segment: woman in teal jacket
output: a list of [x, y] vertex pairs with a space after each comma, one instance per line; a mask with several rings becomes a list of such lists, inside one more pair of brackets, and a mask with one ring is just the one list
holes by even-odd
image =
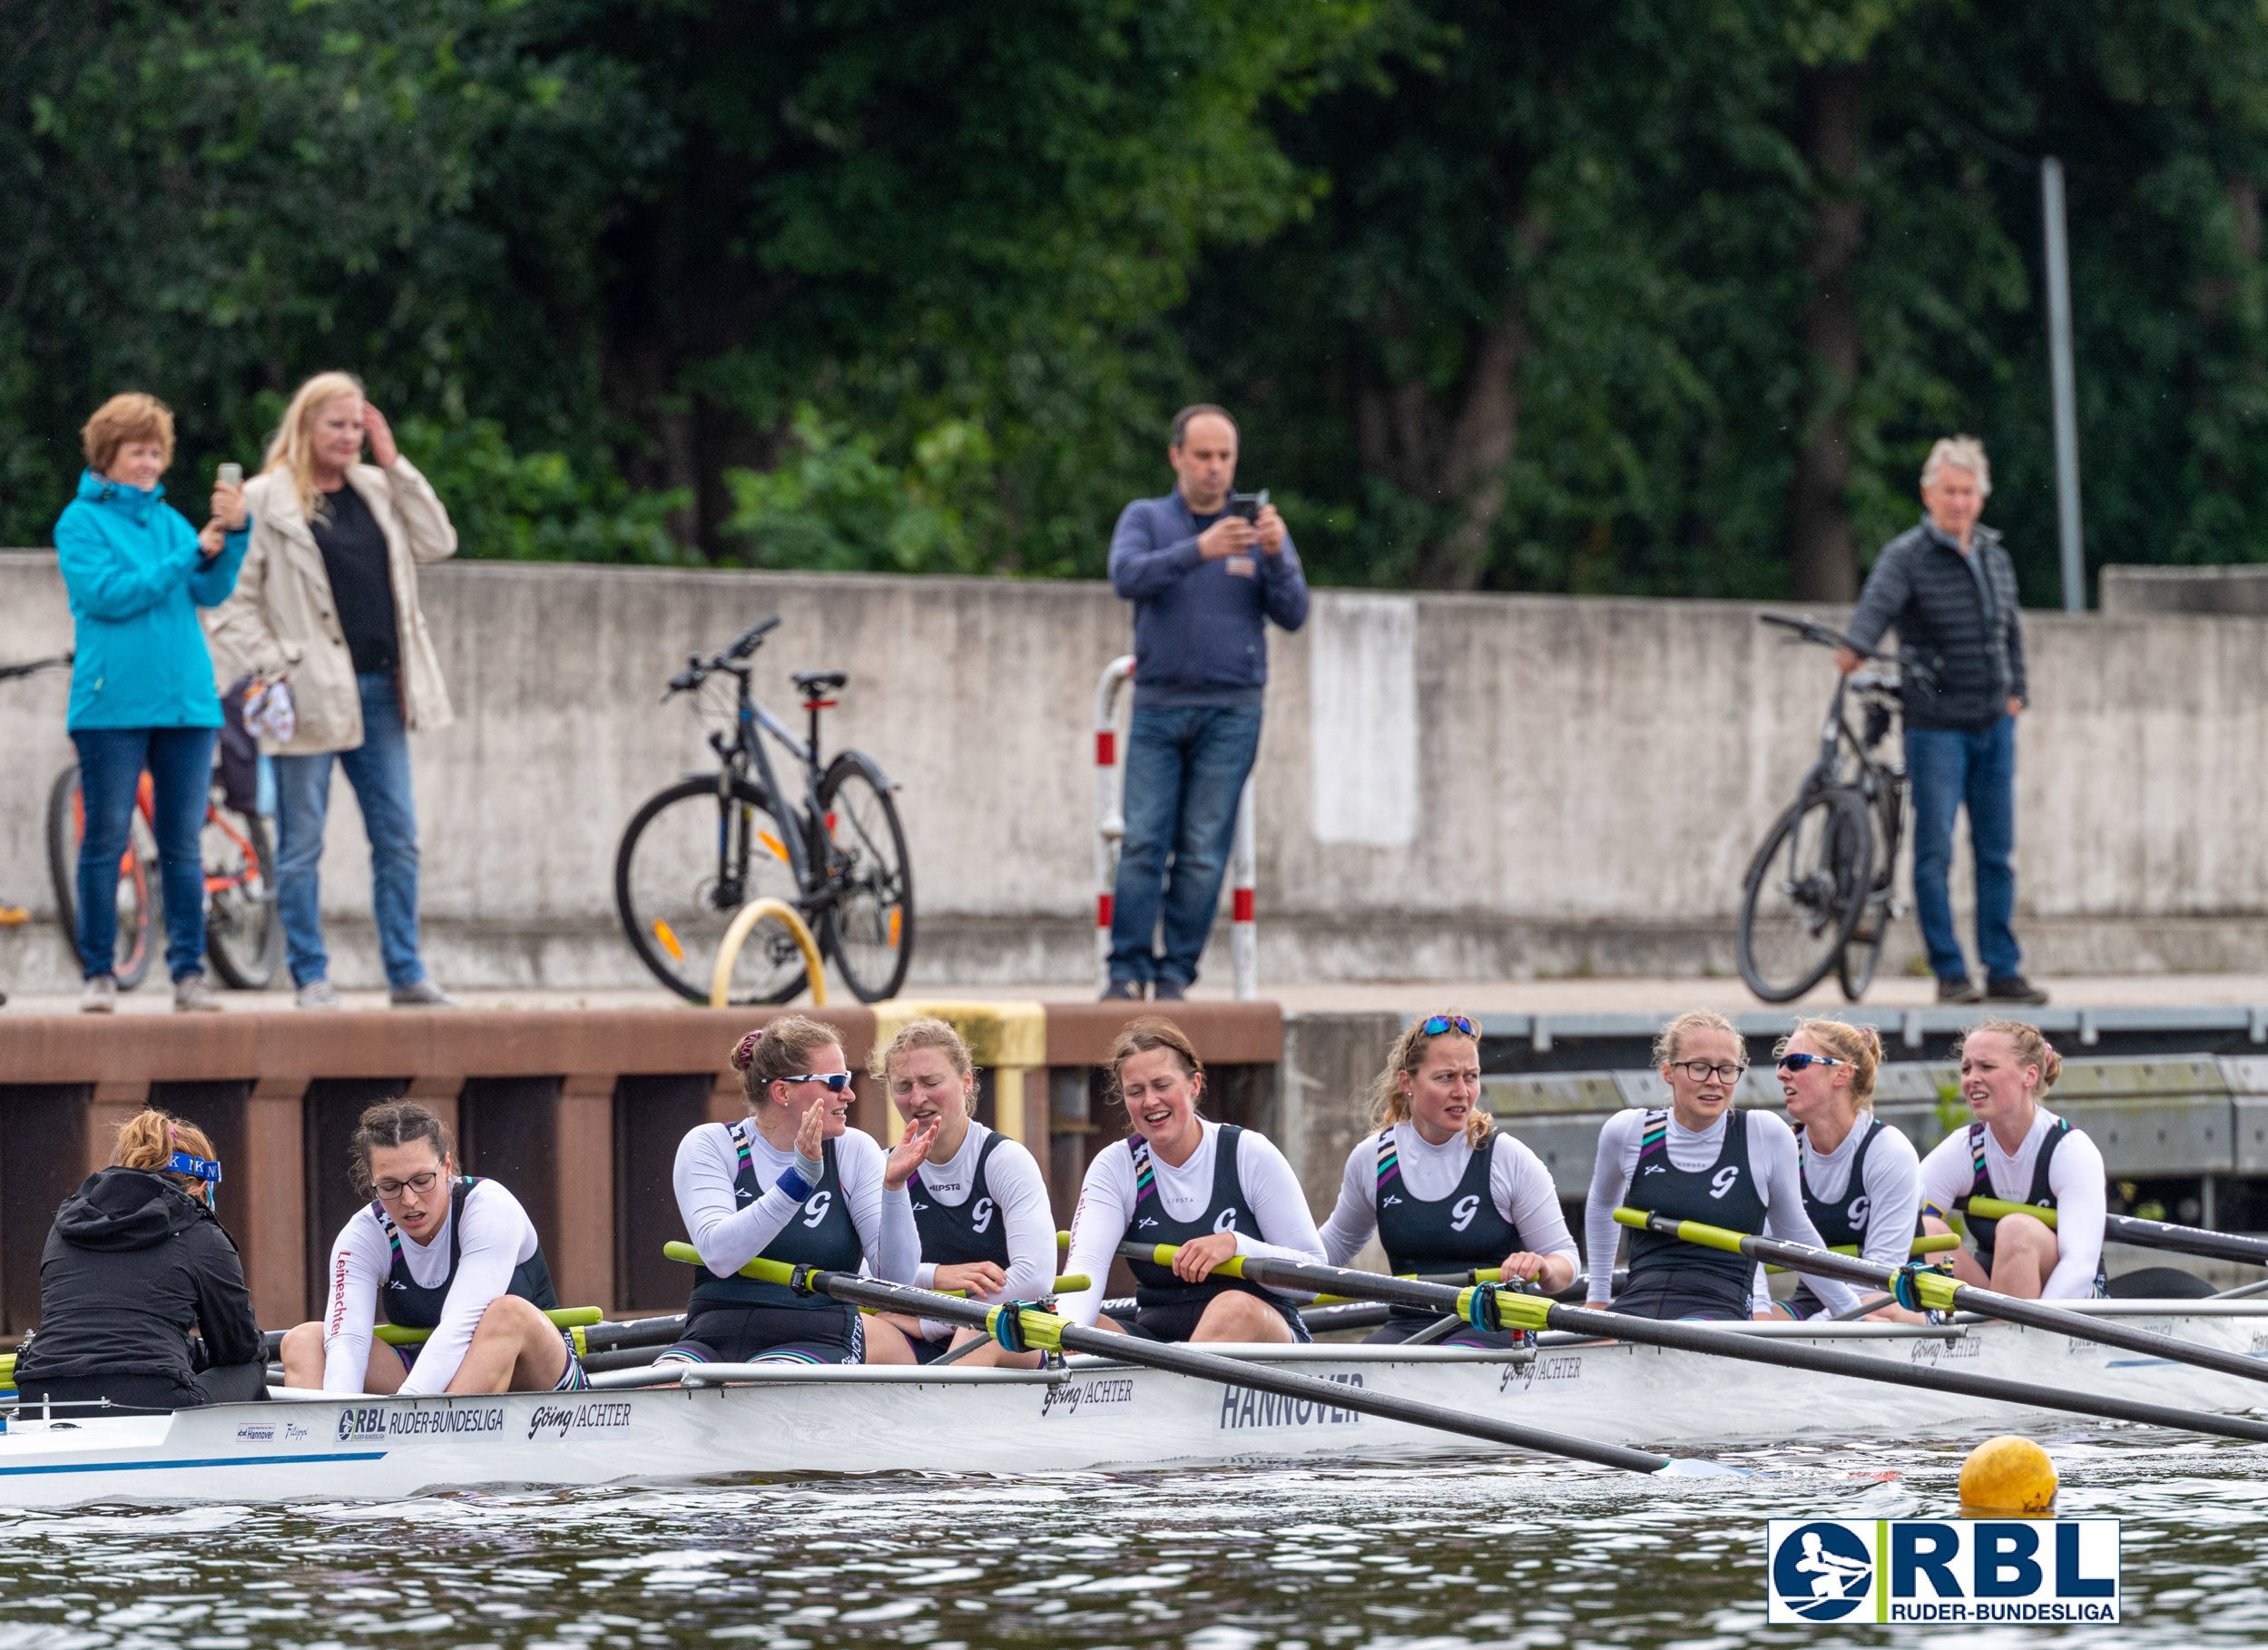
[[204, 893], [201, 840], [221, 714], [210, 653], [195, 610], [219, 604], [231, 592], [248, 544], [249, 520], [240, 486], [214, 488], [211, 517], [201, 534], [163, 499], [159, 479], [172, 460], [174, 434], [171, 410], [149, 395], [115, 395], [97, 411], [81, 432], [88, 466], [54, 534], [77, 633], [68, 726], [78, 751], [85, 817], [77, 871], [77, 942], [85, 977], [83, 1011], [113, 1011], [118, 868], [127, 845], [142, 772], [151, 773], [175, 1009], [211, 1010], [219, 1005], [203, 974]]

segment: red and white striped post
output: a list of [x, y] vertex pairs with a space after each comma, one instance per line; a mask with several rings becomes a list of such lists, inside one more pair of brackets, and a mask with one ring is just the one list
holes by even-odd
[[[1120, 689], [1134, 679], [1134, 658], [1127, 654], [1111, 662], [1099, 677], [1095, 699], [1096, 956], [1098, 990], [1108, 989], [1116, 863], [1124, 831], [1116, 703]], [[1241, 796], [1231, 860], [1232, 988], [1235, 998], [1248, 1001], [1257, 997], [1256, 916], [1256, 834], [1252, 782], [1248, 775]]]

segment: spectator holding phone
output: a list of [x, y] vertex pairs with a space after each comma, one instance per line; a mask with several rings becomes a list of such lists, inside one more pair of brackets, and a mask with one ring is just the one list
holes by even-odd
[[274, 758], [278, 807], [277, 899], [300, 1008], [338, 1008], [320, 923], [319, 871], [335, 760], [354, 789], [371, 846], [374, 911], [386, 976], [395, 1007], [454, 1007], [454, 1001], [428, 976], [420, 956], [417, 916], [419, 855], [407, 734], [448, 725], [454, 716], [417, 600], [416, 565], [450, 557], [458, 546], [455, 528], [432, 486], [399, 452], [388, 422], [350, 374], [327, 371], [297, 390], [269, 447], [264, 471], [246, 486], [259, 516], [236, 593], [215, 617], [214, 636], [264, 683], [287, 682], [297, 722], [289, 739], [262, 738], [262, 749]]
[[[1199, 403], [1173, 418], [1167, 458], [1177, 477], [1173, 492], [1127, 505], [1113, 535], [1108, 570], [1115, 592], [1134, 603], [1134, 701], [1124, 775], [1125, 826], [1114, 896], [1110, 977], [1105, 998], [1181, 999], [1193, 981], [1214, 917], [1242, 788], [1256, 757], [1267, 673], [1265, 622], [1296, 632], [1308, 616], [1309, 594], [1294, 547], [1281, 516], [1265, 496], [1233, 494], [1240, 431], [1223, 408]], [[1162, 915], [1163, 955], [1153, 950]]]
[[247, 551], [249, 522], [241, 486], [216, 485], [201, 532], [165, 502], [161, 478], [173, 457], [174, 427], [170, 408], [148, 394], [124, 393], [107, 399], [81, 431], [87, 467], [54, 533], [76, 632], [67, 725], [78, 751], [83, 820], [77, 869], [77, 948], [83, 963], [83, 1012], [113, 1012], [119, 871], [145, 769], [152, 779], [152, 824], [159, 853], [169, 964], [177, 1011], [211, 1011], [220, 1005], [203, 973], [205, 889], [201, 841], [221, 715], [211, 656], [195, 612], [228, 597]]

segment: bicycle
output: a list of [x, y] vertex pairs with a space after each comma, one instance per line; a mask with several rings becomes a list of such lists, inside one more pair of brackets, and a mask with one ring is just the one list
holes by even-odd
[[[831, 957], [855, 996], [869, 1003], [894, 996], [905, 978], [916, 934], [910, 872], [892, 784], [871, 758], [853, 749], [822, 758], [819, 720], [849, 678], [844, 671], [802, 672], [792, 675], [810, 721], [808, 740], [800, 740], [753, 698], [751, 659], [781, 620], [774, 615], [706, 660], [697, 653], [669, 683], [663, 702], [726, 676], [735, 683], [731, 732], [712, 729], [706, 741], [721, 762], [716, 772], [692, 772], [645, 800], [623, 832], [615, 866], [616, 905], [625, 932], [640, 958], [662, 983], [690, 1001], [707, 1003], [718, 945], [739, 908], [759, 897], [781, 897], [802, 917], [824, 958]], [[779, 924], [759, 928], [735, 959], [729, 1000], [736, 1005], [775, 1004], [790, 1000], [807, 983], [801, 950]], [[801, 768], [800, 803], [782, 788], [761, 735], [769, 733]]]
[[[1764, 614], [1760, 622], [1796, 632], [1795, 640], [1820, 646], [1849, 649], [1871, 664], [1897, 664], [1901, 677], [1868, 668], [1838, 677], [1821, 728], [1819, 755], [1802, 782], [1795, 802], [1774, 822], [1746, 871], [1736, 950], [1743, 980], [1764, 1002], [1787, 1002], [1805, 994], [1833, 970], [1848, 1001], [1859, 1002], [1873, 981], [1890, 926], [1905, 909], [1895, 895], [1895, 871], [1905, 830], [1908, 781], [1901, 760], [1875, 754], [1902, 708], [1902, 676], [1927, 683], [1934, 677], [1910, 651], [1893, 656], [1858, 648], [1847, 635], [1810, 619]], [[1863, 725], [1854, 731], [1847, 712], [1853, 699], [1864, 709]]]

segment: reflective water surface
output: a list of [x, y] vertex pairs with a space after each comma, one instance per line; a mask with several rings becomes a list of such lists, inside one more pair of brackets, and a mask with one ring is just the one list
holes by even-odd
[[[775, 1480], [695, 1489], [462, 1495], [381, 1506], [117, 1508], [0, 1517], [0, 1647], [151, 1646], [199, 1650], [379, 1645], [608, 1646], [1168, 1645], [1210, 1650], [1631, 1645], [1710, 1650], [1749, 1644], [1897, 1642], [1928, 1635], [1921, 1629], [1765, 1627], [1762, 1548], [1767, 1517], [1949, 1515], [1962, 1448], [1851, 1443], [1718, 1452], [1755, 1476], [1671, 1481], [1515, 1462], [986, 1478], [912, 1476]], [[2046, 1439], [2065, 1477], [2058, 1511], [2125, 1519], [2126, 1621], [2115, 1628], [1962, 1630], [1966, 1645], [2256, 1643], [2268, 1638], [2268, 1448], [2076, 1430]]]

